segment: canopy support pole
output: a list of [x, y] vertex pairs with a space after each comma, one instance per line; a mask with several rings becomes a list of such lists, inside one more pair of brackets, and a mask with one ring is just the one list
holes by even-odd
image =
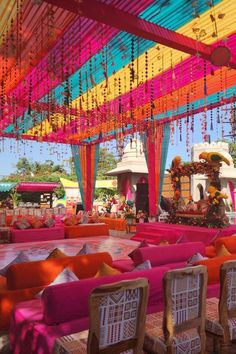
[[[206, 60], [211, 61], [211, 55], [215, 47], [210, 45], [208, 45], [179, 33], [140, 18], [116, 8], [114, 6], [99, 2], [95, 0], [82, 0], [78, 1], [72, 0], [68, 1], [60, 0], [43, 0], [46, 2], [71, 12], [75, 13], [79, 16], [85, 17], [105, 24], [118, 29], [118, 30], [127, 32], [137, 36], [163, 45], [189, 54], [193, 56], [198, 56]], [[227, 65], [236, 70], [236, 61], [231, 58]]]

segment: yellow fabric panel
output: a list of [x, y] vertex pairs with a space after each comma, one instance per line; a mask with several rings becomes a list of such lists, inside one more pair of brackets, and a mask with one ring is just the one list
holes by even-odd
[[[116, 188], [117, 186], [117, 180], [115, 179], [113, 180], [97, 180], [96, 183], [96, 188]], [[78, 182], [71, 181], [67, 179], [63, 178], [60, 178], [60, 180], [64, 188], [78, 188]]]
[[[2, 33], [7, 27], [7, 23], [8, 25], [9, 18], [15, 18], [17, 12], [16, 1], [17, 0], [1, 0], [0, 13], [0, 26]], [[0, 43], [2, 42], [3, 38], [3, 36], [0, 36]], [[15, 7], [14, 5], [15, 3]]]

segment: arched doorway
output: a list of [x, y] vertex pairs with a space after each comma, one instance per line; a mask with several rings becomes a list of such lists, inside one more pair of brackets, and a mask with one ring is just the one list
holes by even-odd
[[203, 200], [204, 198], [204, 190], [202, 185], [200, 184], [198, 184], [197, 187], [199, 194], [199, 200]]
[[149, 207], [148, 192], [148, 181], [146, 177], [142, 176], [143, 177], [140, 177], [136, 185], [136, 208], [137, 212], [140, 210], [147, 213], [148, 215], [149, 211]]

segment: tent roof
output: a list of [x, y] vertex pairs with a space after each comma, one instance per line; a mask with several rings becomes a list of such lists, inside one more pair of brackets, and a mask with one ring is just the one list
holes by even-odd
[[[0, 135], [20, 139], [77, 144], [86, 144], [116, 138], [122, 139], [125, 134], [147, 130], [153, 122], [161, 123], [185, 117], [234, 101], [236, 96], [236, 78], [235, 71], [226, 67], [217, 67], [200, 57], [197, 46], [193, 48], [195, 55], [191, 56], [183, 51], [176, 50], [132, 34], [120, 31], [110, 25], [90, 19], [42, 1], [22, 0], [22, 2], [0, 0], [0, 77], [1, 87], [0, 118]], [[136, 17], [193, 39], [212, 46], [227, 45], [234, 59], [236, 55], [236, 34], [235, 25], [236, 9], [235, 0], [214, 0], [214, 7], [211, 1], [161, 0], [156, 1], [148, 0], [99, 0], [95, 3], [101, 6], [107, 4]], [[73, 3], [57, 0], [46, 0], [62, 6], [68, 6]], [[81, 0], [86, 4], [90, 0]]]
[[4, 182], [0, 182], [0, 192], [9, 192], [18, 184], [16, 183], [10, 183]]
[[56, 188], [60, 186], [60, 184], [59, 183], [43, 182], [20, 182], [17, 186], [17, 192], [51, 192]]

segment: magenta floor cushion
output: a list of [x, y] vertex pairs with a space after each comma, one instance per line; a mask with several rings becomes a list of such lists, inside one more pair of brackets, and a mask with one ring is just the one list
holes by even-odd
[[55, 226], [51, 228], [30, 229], [22, 230], [11, 228], [11, 234], [10, 241], [13, 243], [34, 242], [39, 241], [47, 241], [51, 240], [64, 239], [64, 228], [61, 226]]
[[89, 318], [88, 301], [89, 295], [94, 287], [103, 284], [119, 281], [144, 277], [148, 279], [150, 286], [148, 306], [148, 313], [156, 312], [162, 308], [163, 304], [162, 281], [164, 273], [169, 269], [166, 267], [158, 267], [158, 268], [130, 273], [124, 273], [114, 276], [109, 276], [98, 278], [93, 278], [69, 283], [52, 286], [46, 289], [43, 294], [41, 300], [35, 300], [19, 303], [13, 312], [10, 328], [10, 338], [12, 349], [15, 354], [26, 354], [30, 353], [41, 354], [52, 354], [55, 339], [59, 337], [87, 329], [89, 325]]

